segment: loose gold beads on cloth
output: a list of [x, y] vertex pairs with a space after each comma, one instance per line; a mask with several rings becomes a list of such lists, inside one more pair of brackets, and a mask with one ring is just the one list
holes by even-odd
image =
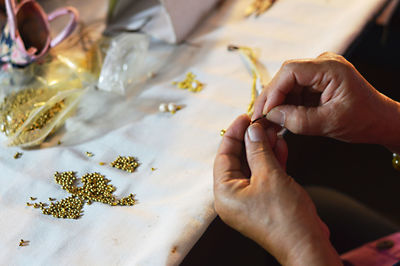
[[122, 156], [118, 156], [114, 161], [110, 163], [111, 166], [115, 168], [123, 170], [131, 173], [134, 172], [139, 165], [138, 161], [135, 157], [129, 156], [124, 157]]
[[28, 246], [30, 241], [25, 240], [21, 239], [19, 243], [19, 246]]
[[19, 152], [18, 152], [14, 154], [13, 158], [15, 159], [19, 159], [23, 154]]
[[273, 4], [276, 0], [253, 0], [252, 4], [251, 4], [246, 8], [245, 12], [245, 16], [248, 17], [252, 15], [256, 16], [257, 17], [259, 16], [268, 10]]
[[[71, 194], [71, 196], [56, 202], [51, 202], [49, 206], [45, 203], [40, 202], [33, 204], [34, 208], [40, 208], [43, 214], [50, 215], [57, 218], [77, 219], [82, 216], [82, 209], [86, 202], [89, 206], [94, 201], [99, 202], [113, 206], [134, 206], [137, 202], [133, 193], [128, 196], [120, 199], [117, 199], [113, 194], [116, 189], [113, 185], [109, 184], [110, 180], [99, 173], [88, 173], [82, 176], [80, 180], [82, 186], [76, 186], [77, 180], [75, 172], [68, 171], [63, 173], [56, 172], [54, 175], [55, 182], [60, 185], [65, 190]], [[50, 202], [56, 199], [49, 198]], [[27, 203], [27, 206], [32, 206], [31, 204]]]
[[204, 84], [196, 79], [196, 75], [191, 72], [190, 72], [188, 73], [187, 73], [185, 78], [183, 81], [177, 82], [172, 82], [172, 84], [177, 86], [177, 87], [181, 89], [185, 89], [192, 92], [199, 92], [203, 89], [204, 85]]
[[400, 171], [400, 155], [396, 153], [393, 153], [393, 157], [392, 162], [393, 167], [397, 170]]

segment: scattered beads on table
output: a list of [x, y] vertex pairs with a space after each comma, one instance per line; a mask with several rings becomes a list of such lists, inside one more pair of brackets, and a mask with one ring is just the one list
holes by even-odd
[[172, 84], [177, 86], [177, 88], [184, 89], [193, 92], [199, 92], [203, 89], [204, 85], [204, 84], [196, 79], [196, 75], [191, 72], [187, 73], [185, 78], [183, 81], [177, 82], [172, 82]]

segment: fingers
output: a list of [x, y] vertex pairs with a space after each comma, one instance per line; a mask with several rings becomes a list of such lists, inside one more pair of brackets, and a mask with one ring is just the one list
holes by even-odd
[[265, 87], [262, 92], [257, 98], [254, 104], [254, 111], [252, 116], [251, 119], [253, 121], [257, 119], [262, 117], [263, 113], [264, 106], [267, 100], [268, 90], [267, 92], [267, 87]]
[[252, 174], [252, 178], [258, 179], [269, 175], [270, 172], [277, 169], [281, 169], [280, 165], [275, 156], [274, 152], [271, 147], [267, 136], [264, 131], [263, 127], [259, 123], [250, 124], [245, 137], [247, 160]]
[[289, 93], [296, 90], [300, 90], [304, 87], [309, 87], [314, 90], [322, 93], [329, 83], [330, 79], [327, 79], [325, 74], [329, 71], [325, 66], [322, 61], [305, 59], [307, 60], [296, 60], [285, 62], [277, 74], [274, 83], [271, 83], [268, 89], [270, 92], [269, 94], [263, 110], [263, 114], [267, 114], [272, 108], [283, 103]]
[[324, 52], [317, 57], [319, 59], [327, 59], [339, 61], [346, 62], [348, 61], [342, 56], [332, 52], [327, 51], [329, 52]]
[[[267, 137], [269, 143], [272, 149], [274, 148], [278, 139], [277, 135], [277, 131], [272, 127], [267, 128], [266, 130], [264, 130]], [[263, 128], [265, 129], [265, 127]]]
[[245, 133], [247, 128], [250, 123], [250, 118], [246, 115], [241, 115], [233, 122], [224, 135], [215, 160], [214, 165], [214, 184], [218, 184], [234, 178], [245, 178], [241, 170], [242, 162], [242, 158], [244, 142], [243, 142]]
[[271, 147], [274, 152], [275, 156], [277, 159], [282, 168], [286, 171], [286, 164], [288, 156], [288, 150], [286, 142], [283, 138], [282, 136], [278, 136], [277, 131], [281, 130], [274, 127], [268, 127], [266, 131], [266, 133], [269, 143]]
[[288, 149], [286, 141], [282, 138], [284, 137], [278, 137], [274, 151], [275, 155], [283, 170], [286, 172], [286, 165], [288, 157]]
[[328, 61], [343, 61], [344, 59], [337, 55], [330, 53], [325, 53], [316, 59], [291, 60], [285, 62], [271, 81], [264, 89], [262, 93], [255, 102], [254, 113], [251, 120], [254, 120], [268, 113], [273, 108], [286, 102], [285, 101], [291, 93], [301, 91], [305, 86], [316, 92], [323, 92], [331, 82], [333, 78], [328, 75], [326, 75], [332, 67]]
[[281, 105], [274, 108], [267, 114], [266, 118], [270, 121], [280, 125], [287, 128], [292, 132], [296, 134], [314, 135], [323, 133], [326, 129], [330, 128], [326, 124], [326, 122], [328, 115], [323, 107], [319, 108], [315, 107], [309, 107], [289, 105]]
[[[277, 136], [277, 128], [269, 126], [266, 130], [262, 122], [250, 125], [250, 118], [246, 115], [242, 115], [235, 120], [225, 133], [214, 163], [214, 184], [218, 185], [233, 179], [244, 179], [248, 178], [243, 171], [243, 166], [247, 166], [248, 162], [252, 174], [258, 173], [258, 175], [267, 174], [269, 168], [273, 169], [277, 167], [282, 167], [279, 169], [286, 169], [287, 151], [287, 144], [282, 138]], [[246, 138], [246, 153], [244, 150], [244, 142]], [[248, 144], [250, 136], [254, 141]], [[253, 136], [248, 133], [254, 132]], [[255, 132], [252, 128], [255, 127]]]
[[250, 123], [250, 119], [247, 115], [243, 114], [234, 120], [234, 121], [226, 131], [222, 139], [222, 141], [217, 154], [231, 154], [236, 156], [240, 156], [242, 152], [244, 142], [243, 144], [244, 137], [246, 130]]
[[[299, 76], [303, 79], [302, 74], [299, 75], [298, 71], [302, 71], [300, 65], [304, 65], [308, 62], [305, 60], [293, 60], [285, 62], [268, 85], [264, 89], [261, 95], [257, 99], [254, 105], [254, 113], [252, 117], [252, 120], [256, 119], [266, 114], [274, 107], [283, 103], [290, 92], [293, 91], [301, 86], [297, 76]], [[307, 75], [305, 80], [302, 79], [303, 83], [309, 84], [310, 75]]]

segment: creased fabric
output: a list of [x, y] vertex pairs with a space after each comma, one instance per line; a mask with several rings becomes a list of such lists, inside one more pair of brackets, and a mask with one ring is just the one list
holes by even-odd
[[138, 0], [134, 1], [128, 0], [121, 0], [118, 4], [113, 18], [107, 30], [111, 32], [122, 28], [132, 30], [136, 30], [140, 29], [151, 36], [172, 43], [178, 43], [186, 39], [186, 38], [213, 8], [219, 0]]

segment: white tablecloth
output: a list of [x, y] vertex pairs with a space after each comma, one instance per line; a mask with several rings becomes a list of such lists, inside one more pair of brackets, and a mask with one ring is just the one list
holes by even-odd
[[[279, 0], [268, 12], [256, 19], [243, 17], [243, 10], [249, 4], [249, 0], [231, 0], [225, 2], [216, 12], [211, 15], [189, 40], [190, 45], [183, 45], [165, 68], [145, 86], [129, 93], [125, 98], [101, 92], [91, 92], [86, 96], [76, 117], [68, 122], [64, 130], [41, 149], [23, 151], [22, 157], [16, 160], [12, 157], [18, 148], [1, 148], [0, 156], [0, 264], [5, 265], [176, 265], [181, 261], [215, 216], [212, 189], [212, 168], [214, 156], [221, 138], [219, 134], [220, 130], [227, 127], [234, 118], [245, 111], [250, 98], [251, 78], [239, 56], [226, 51], [227, 44], [247, 45], [259, 49], [261, 61], [272, 77], [285, 59], [317, 56], [324, 51], [343, 52], [385, 0]], [[97, 203], [84, 207], [84, 214], [79, 220], [63, 220], [44, 215], [38, 210], [25, 205], [31, 195], [41, 201], [47, 201], [48, 197], [62, 198], [68, 196], [53, 180], [53, 172], [74, 170], [80, 176], [88, 172], [102, 172], [117, 188], [116, 194], [122, 196], [135, 193], [139, 201], [138, 205], [131, 207], [112, 207]], [[97, 163], [111, 161], [118, 155], [133, 155], [138, 157], [141, 164], [136, 173], [130, 174]], [[202, 92], [195, 94], [171, 86], [170, 81], [181, 79], [187, 71], [193, 71], [206, 86]], [[157, 112], [160, 102], [174, 102], [185, 106], [173, 116]], [[19, 239], [30, 240], [29, 246], [18, 247]], [[59, 136], [64, 144], [52, 146]], [[85, 155], [86, 150], [96, 155], [90, 158]], [[89, 113], [93, 106], [97, 106], [96, 112]]]

